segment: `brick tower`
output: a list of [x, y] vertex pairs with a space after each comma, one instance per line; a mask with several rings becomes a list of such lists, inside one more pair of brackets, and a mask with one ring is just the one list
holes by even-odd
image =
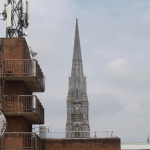
[[7, 122], [7, 131], [5, 135], [1, 140], [1, 149], [9, 149], [13, 150], [18, 149], [16, 150], [28, 149], [43, 150], [43, 140], [39, 138], [37, 134], [32, 132], [32, 124], [44, 124], [44, 109], [42, 105], [36, 95], [32, 95], [33, 92], [44, 92], [45, 86], [44, 76], [38, 63], [36, 59], [32, 59], [30, 55], [30, 51], [29, 50], [28, 45], [24, 37], [13, 37], [11, 38], [0, 38], [0, 70], [1, 80], [0, 84], [1, 104], [1, 111], [5, 114]]

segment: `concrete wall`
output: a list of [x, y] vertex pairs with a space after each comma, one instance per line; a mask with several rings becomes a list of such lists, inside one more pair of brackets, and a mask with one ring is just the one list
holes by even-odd
[[91, 138], [89, 139], [45, 139], [44, 148], [44, 150], [121, 150], [120, 142], [120, 138], [95, 138], [91, 139]]

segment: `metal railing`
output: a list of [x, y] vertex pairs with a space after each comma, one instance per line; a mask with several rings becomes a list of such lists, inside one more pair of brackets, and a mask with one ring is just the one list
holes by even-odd
[[121, 145], [150, 145], [150, 143], [146, 142], [121, 142]]
[[37, 77], [38, 80], [42, 88], [45, 89], [45, 78], [41, 69], [37, 61], [38, 60], [32, 59], [6, 59], [8, 60], [3, 60], [3, 77]]
[[[33, 127], [33, 132], [36, 132], [38, 134], [42, 133], [44, 135], [45, 133], [46, 137], [48, 134], [48, 138], [54, 138], [58, 139], [63, 138], [67, 138], [71, 139], [78, 138], [116, 138], [116, 136], [113, 136], [113, 132], [112, 130], [96, 131], [60, 131], [62, 132], [58, 131], [53, 131], [45, 132], [41, 132], [38, 130], [39, 128], [38, 126], [34, 127], [36, 126]], [[80, 136], [76, 137], [75, 135], [76, 133], [80, 133]]]
[[30, 112], [34, 113], [39, 117], [42, 122], [44, 122], [44, 109], [41, 103], [37, 97], [38, 96], [32, 95], [5, 95], [1, 96], [1, 109], [5, 114], [10, 113], [23, 113]]
[[1, 141], [0, 146], [2, 150], [5, 149], [11, 149], [20, 150], [24, 149], [33, 150], [43, 150], [44, 146], [43, 144], [43, 140], [41, 139], [40, 138], [36, 133], [30, 132], [6, 132], [4, 136], [0, 141]]
[[66, 137], [69, 138], [86, 138], [86, 136], [92, 138], [102, 138], [103, 137], [108, 138], [113, 137], [113, 131], [111, 130], [107, 130], [103, 131], [67, 131], [66, 133]]

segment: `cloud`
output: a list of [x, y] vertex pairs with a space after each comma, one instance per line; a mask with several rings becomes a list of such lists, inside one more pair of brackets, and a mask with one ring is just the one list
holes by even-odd
[[132, 65], [126, 60], [122, 58], [117, 58], [108, 63], [105, 69], [107, 78], [109, 79], [109, 81], [113, 83], [113, 85], [120, 87], [128, 87], [126, 88], [133, 86], [135, 88], [150, 88], [150, 70], [143, 68], [139, 68], [138, 66], [134, 66]]
[[100, 117], [105, 114], [114, 115], [117, 113], [119, 113], [121, 110], [122, 112], [123, 106], [124, 108], [123, 104], [122, 104], [120, 99], [108, 93], [102, 93], [98, 95], [93, 95], [91, 96], [90, 94], [90, 98], [89, 102], [90, 102], [89, 106], [90, 110], [90, 115], [92, 119], [93, 115], [94, 117], [98, 117], [96, 116]]

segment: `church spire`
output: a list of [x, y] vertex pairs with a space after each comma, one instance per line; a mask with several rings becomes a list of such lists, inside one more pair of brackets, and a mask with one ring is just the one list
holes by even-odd
[[80, 41], [79, 34], [78, 23], [78, 19], [76, 19], [76, 23], [75, 32], [74, 47], [73, 61], [82, 60], [81, 56], [81, 52]]
[[73, 58], [72, 67], [72, 71], [71, 76], [76, 76], [80, 77], [78, 76], [83, 76], [83, 72], [82, 59], [81, 53], [80, 40], [79, 34], [78, 23], [78, 19], [76, 19], [75, 33], [74, 46]]
[[[86, 90], [86, 77], [84, 77], [83, 73], [83, 69], [81, 53], [80, 41], [79, 34], [78, 24], [78, 20], [76, 19], [75, 33], [74, 46], [73, 56], [72, 65], [71, 77], [69, 77], [69, 89], [67, 99], [67, 114], [66, 133], [66, 138], [89, 138], [90, 136], [90, 128], [89, 124], [88, 107], [89, 105]], [[72, 133], [70, 132], [73, 131]]]

